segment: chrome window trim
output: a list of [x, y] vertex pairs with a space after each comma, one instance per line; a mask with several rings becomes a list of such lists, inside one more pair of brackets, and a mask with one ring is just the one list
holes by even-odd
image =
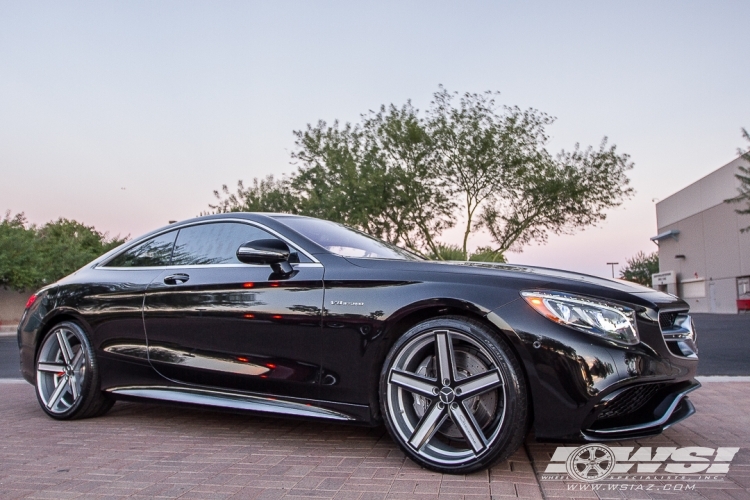
[[[218, 268], [261, 268], [268, 267], [268, 265], [262, 264], [204, 264], [202, 265], [188, 265], [164, 266], [142, 267], [114, 267], [98, 266], [94, 269], [100, 269], [120, 271], [135, 270], [155, 270], [184, 269]], [[324, 268], [323, 264], [316, 262], [311, 263], [289, 263], [294, 268]]]
[[[152, 239], [172, 231], [194, 226], [213, 223], [236, 222], [250, 225], [267, 232], [278, 238], [297, 251], [301, 253], [311, 260], [311, 263], [292, 263], [292, 266], [317, 267], [323, 267], [321, 263], [312, 255], [298, 245], [276, 231], [258, 222], [235, 218], [200, 221], [177, 226], [170, 226], [159, 232], [151, 235], [148, 239]], [[175, 266], [151, 266], [129, 267], [107, 267], [106, 264], [120, 255], [146, 240], [136, 240], [121, 251], [109, 258], [104, 262], [97, 264], [94, 269], [104, 268], [110, 270], [133, 270], [183, 268], [226, 267], [244, 267], [254, 265], [252, 264], [213, 264], [197, 265]], [[313, 266], [308, 266], [305, 264], [316, 264]]]
[[[425, 262], [447, 264], [459, 262], [463, 263], [469, 261], [433, 261], [423, 258], [415, 254], [416, 257], [420, 257], [420, 259], [409, 260], [407, 259], [398, 259], [382, 257], [361, 257], [347, 256], [336, 253], [332, 251], [325, 247], [321, 247], [323, 248], [332, 255], [333, 255], [347, 259], [363, 259], [381, 261], [409, 262]], [[401, 249], [409, 252], [409, 250]]]

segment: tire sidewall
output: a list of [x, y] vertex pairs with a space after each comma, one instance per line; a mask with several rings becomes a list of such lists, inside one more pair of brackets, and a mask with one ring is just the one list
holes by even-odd
[[[487, 467], [496, 461], [513, 453], [517, 447], [513, 442], [519, 442], [517, 432], [526, 433], [527, 406], [526, 387], [519, 363], [506, 341], [477, 321], [460, 317], [445, 317], [425, 321], [414, 326], [401, 336], [392, 347], [386, 358], [381, 371], [379, 389], [380, 410], [386, 427], [389, 433], [403, 451], [414, 461], [426, 468], [440, 472], [454, 473], [466, 473]], [[426, 460], [401, 439], [391, 419], [387, 398], [388, 376], [394, 361], [400, 350], [414, 338], [428, 331], [446, 329], [460, 332], [471, 337], [486, 349], [501, 372], [506, 387], [505, 416], [500, 432], [488, 450], [476, 459], [457, 465], [438, 464]]]

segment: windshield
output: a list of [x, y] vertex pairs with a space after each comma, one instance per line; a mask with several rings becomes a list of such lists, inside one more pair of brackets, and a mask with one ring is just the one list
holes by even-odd
[[340, 224], [325, 220], [303, 217], [286, 216], [281, 219], [284, 224], [331, 252], [344, 257], [407, 260], [423, 260], [414, 254], [361, 232]]

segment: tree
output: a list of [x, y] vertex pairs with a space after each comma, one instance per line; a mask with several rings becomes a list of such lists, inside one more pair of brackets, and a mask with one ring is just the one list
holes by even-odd
[[295, 131], [297, 149], [291, 154], [298, 168], [290, 182], [303, 214], [336, 221], [360, 228], [371, 234], [383, 233], [380, 220], [368, 220], [367, 213], [380, 214], [384, 209], [387, 195], [384, 177], [385, 171], [372, 161], [368, 154], [361, 129], [350, 124], [340, 127], [337, 121], [331, 126], [320, 120], [316, 126], [309, 125], [305, 131]]
[[53, 282], [75, 271], [103, 254], [125, 242], [125, 238], [109, 238], [107, 234], [96, 230], [93, 226], [88, 226], [74, 220], [60, 218], [56, 221], [47, 223], [36, 230], [36, 249], [38, 264], [42, 270], [42, 281], [39, 285]]
[[[746, 202], [747, 204], [746, 208], [742, 209], [736, 209], [735, 212], [741, 215], [745, 215], [750, 214], [750, 167], [740, 166], [738, 167], [739, 173], [735, 174], [735, 176], [740, 182], [740, 186], [738, 187], [739, 195], [733, 198], [725, 200], [725, 203], [737, 203]], [[738, 152], [746, 161], [750, 162], [750, 149], [744, 151], [738, 148]], [[742, 131], [743, 137], [750, 142], [750, 135], [747, 130], [743, 128]], [[750, 226], [740, 229], [742, 233], [750, 231]]]
[[462, 246], [463, 252], [467, 253], [468, 239], [475, 224], [475, 215], [482, 204], [498, 194], [516, 174], [519, 168], [530, 167], [537, 162], [540, 151], [547, 138], [544, 132], [544, 126], [553, 122], [550, 117], [533, 109], [522, 111], [516, 107], [498, 108], [493, 97], [500, 93], [465, 94], [459, 98], [458, 106], [453, 105], [457, 93], [451, 94], [442, 87], [435, 95], [427, 120], [427, 126], [436, 144], [437, 160], [440, 165], [440, 172], [463, 199], [465, 226]]
[[572, 152], [561, 152], [554, 160], [544, 151], [540, 151], [535, 159], [514, 169], [506, 178], [506, 183], [493, 194], [492, 203], [486, 205], [481, 215], [481, 222], [488, 230], [496, 246], [496, 252], [520, 251], [522, 247], [534, 241], [546, 242], [549, 233], [558, 234], [569, 234], [578, 229], [606, 220], [606, 210], [618, 206], [633, 193], [625, 172], [633, 167], [627, 154], [618, 155], [615, 146], [607, 147], [605, 138], [597, 151], [590, 147], [583, 151], [577, 144]]
[[439, 243], [437, 247], [437, 252], [432, 252], [426, 256], [430, 260], [455, 261], [467, 261], [467, 254], [457, 245]]
[[642, 251], [640, 251], [634, 256], [627, 260], [626, 267], [620, 270], [620, 278], [629, 281], [637, 283], [646, 286], [651, 286], [652, 282], [651, 275], [659, 272], [659, 261], [657, 251], [647, 255]]
[[121, 244], [126, 240], [118, 237], [109, 239], [108, 235], [76, 221], [62, 218], [39, 227], [33, 225], [29, 225], [23, 213], [12, 216], [7, 212], [0, 224], [0, 285], [20, 290], [35, 289], [57, 280], [75, 271], [102, 254]]
[[391, 199], [386, 212], [390, 222], [402, 229], [401, 239], [406, 247], [417, 253], [431, 252], [438, 253], [438, 235], [455, 224], [454, 215], [456, 207], [449, 184], [441, 175], [435, 160], [436, 143], [411, 101], [400, 108], [381, 106], [380, 111], [364, 118], [364, 129], [371, 154], [385, 169], [391, 192]]
[[427, 258], [431, 260], [458, 261], [488, 262], [499, 263], [506, 263], [504, 255], [488, 247], [479, 247], [475, 252], [471, 253], [464, 252], [460, 246], [456, 245], [439, 243], [438, 246], [438, 252], [428, 254]]
[[470, 254], [469, 259], [471, 261], [486, 262], [505, 263], [507, 262], [503, 253], [498, 252], [488, 247], [478, 247], [474, 253]]
[[254, 178], [252, 186], [245, 189], [242, 179], [238, 181], [236, 193], [230, 193], [227, 185], [223, 185], [221, 191], [224, 195], [224, 198], [217, 189], [213, 192], [218, 201], [217, 205], [208, 205], [216, 213], [238, 212], [242, 211], [255, 212], [299, 213], [298, 200], [292, 191], [287, 179], [276, 180], [273, 175], [269, 175], [264, 179]]
[[43, 280], [43, 274], [41, 268], [37, 265], [38, 261], [36, 250], [36, 235], [34, 231], [27, 229], [27, 221], [23, 213], [12, 216], [8, 210], [0, 223], [0, 285], [20, 290], [34, 288]]
[[[449, 93], [441, 85], [426, 113], [422, 114], [410, 104], [381, 106], [378, 111], [362, 115], [358, 125], [320, 122], [294, 133], [297, 139], [292, 158], [298, 170], [281, 184], [257, 182], [249, 191], [240, 184], [236, 195], [223, 188], [225, 199], [216, 191], [219, 203], [210, 207], [217, 211], [246, 210], [283, 211], [319, 217], [344, 223], [420, 254], [439, 259], [456, 255], [452, 246], [441, 243], [438, 237], [459, 220], [458, 209], [463, 212], [465, 224], [460, 252], [466, 258], [470, 233], [487, 227], [495, 245], [478, 253], [499, 262], [507, 251], [519, 251], [532, 241], [545, 242], [549, 234], [568, 233], [606, 219], [606, 210], [617, 206], [634, 193], [625, 174], [632, 166], [627, 155], [617, 153], [614, 146], [608, 147], [605, 139], [598, 150], [575, 148], [554, 157], [547, 152], [545, 127], [554, 120], [538, 110], [495, 105], [496, 93], [464, 94]], [[285, 202], [274, 205], [279, 198]]]
[[292, 155], [299, 169], [290, 182], [300, 198], [301, 212], [344, 223], [423, 255], [441, 255], [437, 238], [441, 232], [454, 224], [453, 215], [455, 206], [446, 182], [435, 168], [434, 143], [416, 109], [408, 102], [403, 107], [381, 107], [379, 111], [363, 115], [361, 125], [329, 126], [324, 122], [295, 133], [297, 149]]
[[298, 168], [291, 183], [299, 199], [302, 213], [346, 224], [395, 244], [402, 243], [403, 236], [410, 226], [393, 214], [401, 208], [394, 198], [397, 188], [395, 176], [378, 157], [361, 126], [345, 125], [341, 128], [337, 121], [331, 126], [320, 120], [315, 127], [308, 125], [307, 130], [294, 132], [297, 137], [296, 148], [292, 155]]

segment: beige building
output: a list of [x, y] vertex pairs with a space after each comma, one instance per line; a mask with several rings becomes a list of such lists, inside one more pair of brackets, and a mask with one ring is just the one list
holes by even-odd
[[750, 226], [750, 216], [736, 214], [735, 209], [746, 207], [742, 204], [726, 204], [723, 200], [737, 196], [740, 183], [735, 176], [740, 165], [747, 166], [747, 162], [740, 157], [656, 204], [658, 234], [650, 239], [659, 245], [659, 273], [652, 276], [654, 287], [675, 294], [687, 301], [694, 312], [736, 313], [745, 309], [750, 309], [750, 232], [741, 233], [739, 229]]

